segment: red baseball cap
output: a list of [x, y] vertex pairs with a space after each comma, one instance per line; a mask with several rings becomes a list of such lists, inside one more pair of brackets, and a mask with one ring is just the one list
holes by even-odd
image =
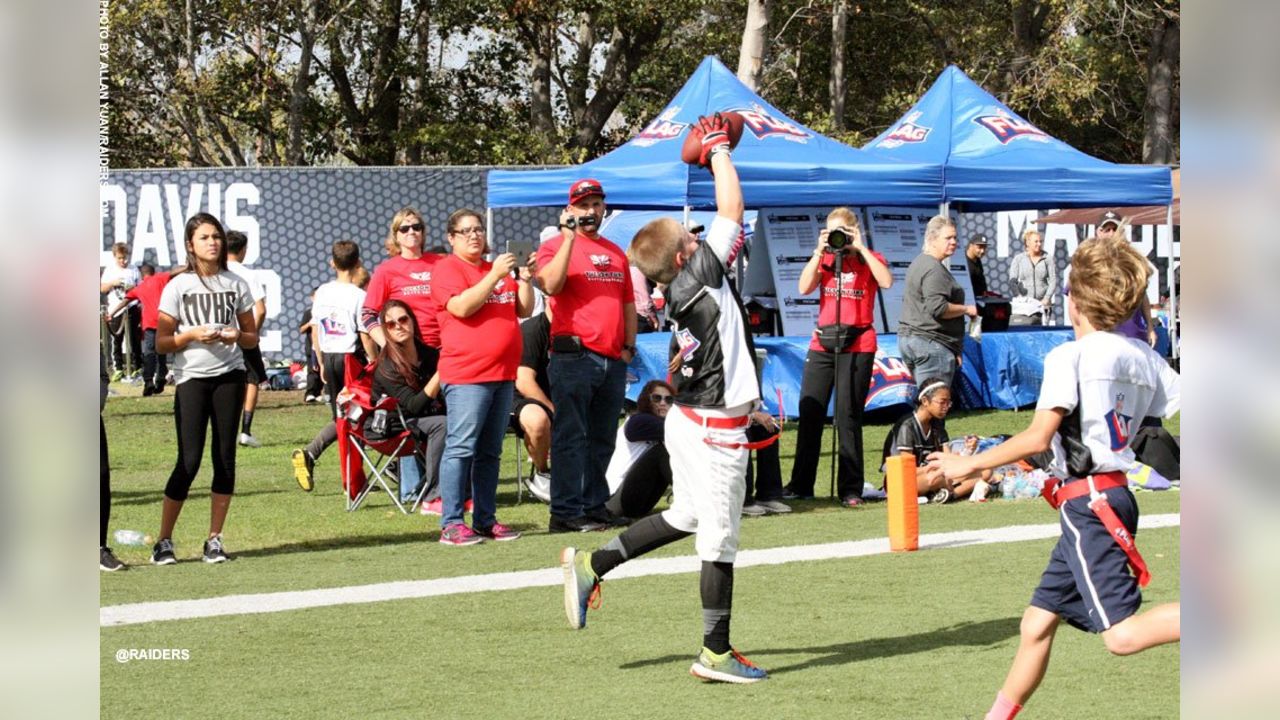
[[605, 195], [603, 188], [600, 182], [594, 179], [586, 178], [575, 182], [571, 187], [569, 193], [569, 203], [574, 204], [586, 198], [594, 196], [598, 196], [603, 199]]

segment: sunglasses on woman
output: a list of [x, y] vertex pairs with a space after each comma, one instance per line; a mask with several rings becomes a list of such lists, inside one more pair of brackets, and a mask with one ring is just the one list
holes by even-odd
[[424, 224], [420, 222], [416, 223], [401, 225], [398, 228], [399, 233], [405, 234], [411, 231], [418, 232], [422, 232], [424, 229]]
[[655, 393], [650, 395], [651, 402], [655, 404], [663, 404], [670, 405], [673, 401], [673, 396], [669, 394], [663, 394]]
[[398, 317], [387, 317], [386, 324], [391, 327], [400, 327], [411, 330], [413, 323], [412, 319], [407, 315], [402, 315]]

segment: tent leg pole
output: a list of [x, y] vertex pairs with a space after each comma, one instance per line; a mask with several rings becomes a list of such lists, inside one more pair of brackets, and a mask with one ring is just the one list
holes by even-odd
[[[493, 217], [492, 208], [487, 206], [485, 210], [485, 226], [488, 230], [489, 237], [492, 237], [493, 233]], [[504, 240], [504, 252], [509, 246], [509, 240]], [[496, 249], [491, 248], [490, 251], [496, 253]]]
[[939, 204], [939, 209], [938, 214], [942, 216], [949, 216], [949, 202], [944, 202]]

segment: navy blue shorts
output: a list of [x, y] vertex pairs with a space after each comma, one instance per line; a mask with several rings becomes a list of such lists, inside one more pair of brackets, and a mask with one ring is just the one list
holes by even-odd
[[[1059, 615], [1071, 625], [1089, 632], [1100, 633], [1136, 613], [1142, 600], [1136, 577], [1130, 572], [1126, 554], [1110, 535], [1101, 521], [1088, 507], [1089, 495], [1068, 500], [1059, 510], [1062, 533], [1031, 600], [1031, 605]], [[1122, 523], [1135, 537], [1139, 513], [1134, 496], [1126, 487], [1104, 490], [1112, 508]]]

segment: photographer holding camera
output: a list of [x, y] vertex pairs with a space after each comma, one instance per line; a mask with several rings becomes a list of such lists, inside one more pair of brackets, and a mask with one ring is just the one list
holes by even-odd
[[604, 506], [610, 495], [604, 472], [614, 451], [617, 423], [624, 401], [627, 365], [634, 357], [637, 319], [628, 261], [622, 249], [598, 233], [606, 210], [604, 189], [596, 179], [584, 178], [572, 184], [559, 224], [563, 234], [541, 243], [537, 255], [537, 275], [548, 297], [547, 305], [551, 312], [551, 354], [547, 372], [555, 413], [551, 442], [551, 532], [577, 532], [596, 530], [615, 522]]
[[834, 421], [839, 442], [837, 496], [846, 508], [861, 505], [864, 483], [861, 417], [869, 388], [877, 343], [873, 324], [876, 290], [892, 286], [892, 276], [882, 255], [864, 246], [859, 221], [847, 206], [832, 210], [818, 236], [817, 245], [799, 280], [799, 292], [806, 295], [820, 288], [818, 325], [810, 342], [802, 378], [796, 458], [785, 498], [812, 499], [826, 409], [834, 388], [835, 399]]

